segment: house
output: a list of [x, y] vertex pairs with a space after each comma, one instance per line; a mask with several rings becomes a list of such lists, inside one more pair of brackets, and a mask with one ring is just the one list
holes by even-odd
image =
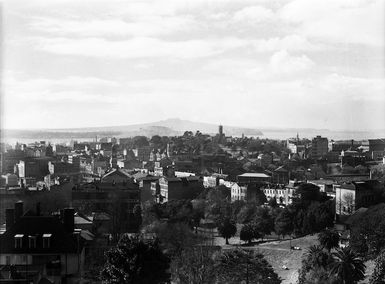
[[289, 196], [290, 191], [291, 193], [290, 189], [283, 187], [285, 186], [279, 185], [270, 185], [268, 186], [263, 188], [263, 191], [268, 201], [273, 200], [271, 199], [276, 199], [277, 204], [285, 205], [289, 204], [289, 198], [293, 197], [291, 195]]
[[362, 207], [367, 208], [378, 203], [382, 199], [378, 198], [382, 195], [383, 187], [379, 182], [375, 180], [367, 180], [365, 181], [360, 181], [348, 183], [344, 183], [340, 185], [335, 187], [336, 191], [336, 215], [337, 221], [343, 221], [347, 216], [351, 215], [358, 209]]
[[[158, 182], [159, 186], [159, 192], [160, 196], [159, 197], [160, 203], [166, 202], [169, 200], [173, 200], [194, 199], [199, 195], [203, 189], [203, 183], [200, 178], [193, 176], [180, 178], [174, 177], [161, 177]], [[152, 184], [152, 190], [156, 192], [157, 187], [156, 184]]]
[[73, 283], [80, 278], [83, 272], [84, 258], [85, 253], [84, 248], [85, 240], [81, 235], [81, 230], [74, 227], [74, 209], [70, 208], [63, 209], [61, 216], [42, 216], [37, 213], [35, 214], [29, 212], [23, 213], [23, 202], [17, 202], [14, 208], [5, 210], [6, 218], [6, 229], [0, 233], [0, 270], [1, 271], [0, 279], [6, 277], [4, 267], [11, 266], [24, 281], [16, 280], [18, 282], [6, 282], [9, 283], [44, 283], [39, 281], [45, 278], [50, 283]]
[[238, 183], [226, 182], [223, 184], [230, 189], [231, 195], [231, 202], [237, 201], [240, 200], [247, 202], [255, 202], [260, 201], [261, 194], [262, 196], [263, 194], [263, 190], [260, 186], [256, 184], [240, 185]]
[[246, 201], [247, 191], [247, 185], [244, 185], [242, 186], [237, 183], [233, 183], [229, 182], [230, 183], [226, 183], [225, 186], [230, 188], [231, 194], [231, 201], [233, 202], [239, 200], [241, 200]]

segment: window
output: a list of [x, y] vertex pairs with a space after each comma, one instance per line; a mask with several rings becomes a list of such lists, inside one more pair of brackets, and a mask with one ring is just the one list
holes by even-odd
[[22, 234], [18, 234], [14, 236], [15, 240], [15, 248], [22, 248], [22, 243], [24, 235]]
[[29, 248], [33, 249], [36, 248], [36, 236], [29, 236]]
[[11, 263], [11, 256], [7, 255], [6, 258], [6, 265], [10, 265]]
[[51, 238], [52, 234], [43, 234], [43, 248], [50, 248], [51, 242]]

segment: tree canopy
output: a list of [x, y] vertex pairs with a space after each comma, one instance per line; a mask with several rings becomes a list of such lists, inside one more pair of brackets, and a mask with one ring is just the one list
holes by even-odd
[[131, 236], [124, 234], [115, 247], [106, 252], [106, 258], [107, 260], [101, 273], [101, 278], [106, 283], [151, 284], [169, 283], [170, 275], [167, 271], [170, 265], [170, 260], [161, 250], [156, 240], [150, 241], [145, 241], [138, 236]]
[[256, 253], [249, 251], [239, 249], [222, 252], [218, 257], [217, 269], [217, 277], [220, 282], [218, 283], [240, 283], [246, 280], [246, 283], [259, 283], [272, 284], [281, 283], [281, 280], [270, 265], [265, 259], [262, 254]]

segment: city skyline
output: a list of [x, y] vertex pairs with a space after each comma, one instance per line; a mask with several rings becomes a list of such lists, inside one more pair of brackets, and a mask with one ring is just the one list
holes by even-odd
[[134, 124], [164, 120], [172, 117], [201, 122], [248, 127], [309, 128], [343, 130], [384, 129], [385, 114], [384, 47], [384, 2], [380, 1], [252, 1], [195, 1], [191, 3], [183, 1], [142, 2], [106, 1], [3, 1], [3, 16], [2, 127], [20, 129], [91, 127]]

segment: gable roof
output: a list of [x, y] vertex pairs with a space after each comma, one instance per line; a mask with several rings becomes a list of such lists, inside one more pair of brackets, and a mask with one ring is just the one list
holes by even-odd
[[128, 178], [132, 178], [132, 176], [126, 172], [120, 169], [112, 169], [112, 170], [104, 175], [103, 174], [102, 180], [107, 177], [119, 176], [123, 176]]

